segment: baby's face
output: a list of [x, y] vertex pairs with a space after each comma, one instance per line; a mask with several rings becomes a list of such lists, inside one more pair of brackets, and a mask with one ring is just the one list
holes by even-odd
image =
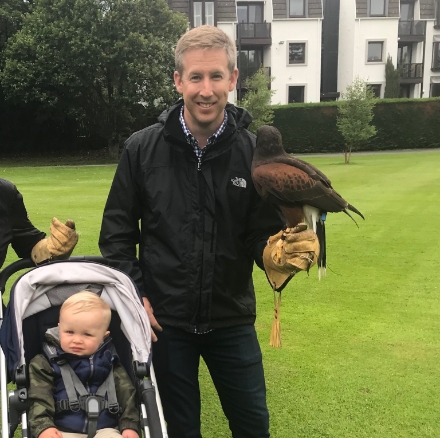
[[61, 312], [59, 324], [60, 342], [61, 347], [65, 352], [82, 356], [94, 354], [101, 343], [109, 333], [103, 323], [103, 319], [102, 310], [98, 309], [89, 310], [85, 312], [74, 313], [70, 308]]

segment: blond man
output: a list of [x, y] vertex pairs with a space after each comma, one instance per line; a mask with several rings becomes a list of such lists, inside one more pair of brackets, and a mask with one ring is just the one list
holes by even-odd
[[[259, 198], [251, 180], [251, 165], [256, 137], [246, 129], [253, 117], [245, 110], [228, 103], [228, 95], [235, 89], [238, 76], [235, 44], [222, 30], [211, 26], [202, 26], [185, 33], [176, 45], [174, 83], [183, 99], [162, 113], [158, 123], [134, 134], [127, 140], [115, 175], [104, 212], [99, 243], [102, 254], [115, 266], [129, 274], [143, 295], [144, 305], [155, 333], [153, 348], [153, 361], [170, 438], [201, 438], [200, 396], [198, 376], [200, 357], [204, 359], [216, 388], [234, 438], [269, 438], [269, 419], [261, 352], [254, 327], [256, 307], [252, 276], [254, 262], [263, 270], [262, 254], [268, 238], [283, 228], [283, 222], [276, 212]], [[139, 260], [135, 254], [139, 243]]]

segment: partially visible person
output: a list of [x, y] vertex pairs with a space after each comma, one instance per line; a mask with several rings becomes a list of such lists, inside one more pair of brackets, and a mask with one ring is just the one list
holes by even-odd
[[54, 217], [50, 227], [50, 234], [47, 238], [45, 233], [37, 229], [30, 221], [24, 204], [23, 197], [14, 184], [7, 180], [0, 178], [0, 268], [5, 260], [8, 248], [10, 244], [16, 253], [20, 258], [32, 258], [36, 265], [48, 260], [59, 260], [69, 258], [78, 240], [78, 235], [75, 229], [75, 223], [69, 220], [64, 224]]
[[[29, 423], [32, 436], [36, 438], [86, 438], [91, 431], [95, 437], [110, 438], [139, 438], [139, 411], [136, 404], [136, 391], [128, 375], [119, 360], [110, 338], [108, 329], [111, 318], [111, 308], [95, 293], [85, 290], [73, 295], [65, 301], [61, 308], [58, 327], [50, 329], [45, 334], [47, 343], [43, 347], [44, 354], [37, 355], [31, 361], [29, 367], [30, 386], [29, 391]], [[73, 385], [73, 392], [77, 397], [79, 388], [91, 395], [99, 395], [103, 396], [104, 405], [96, 422], [92, 423], [84, 409], [86, 396], [77, 398], [81, 409], [73, 410], [66, 374]], [[72, 372], [79, 380], [79, 385], [75, 380]], [[116, 393], [111, 393], [112, 384]]]

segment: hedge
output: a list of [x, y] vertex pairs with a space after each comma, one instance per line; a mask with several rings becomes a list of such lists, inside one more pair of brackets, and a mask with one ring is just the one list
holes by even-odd
[[[368, 151], [426, 148], [440, 148], [440, 98], [430, 98], [428, 99], [378, 99], [374, 109], [373, 123], [377, 129], [377, 134], [361, 145], [357, 150]], [[319, 153], [342, 152], [344, 147], [344, 141], [336, 126], [338, 102], [326, 102], [324, 103], [296, 104], [274, 106], [274, 124], [281, 132], [285, 149], [291, 153]]]

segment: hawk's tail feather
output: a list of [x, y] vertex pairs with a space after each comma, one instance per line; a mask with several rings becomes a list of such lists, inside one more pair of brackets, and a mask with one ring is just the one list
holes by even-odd
[[325, 226], [325, 222], [320, 217], [316, 222], [316, 232], [318, 239], [320, 247], [320, 251], [317, 262], [318, 268], [318, 275], [319, 279], [326, 276], [326, 247]]
[[357, 214], [364, 220], [366, 220], [365, 219], [362, 213], [358, 210], [352, 205], [348, 203], [346, 209], [343, 210], [344, 212], [345, 213], [358, 225], [354, 218], [348, 213], [347, 209]]

